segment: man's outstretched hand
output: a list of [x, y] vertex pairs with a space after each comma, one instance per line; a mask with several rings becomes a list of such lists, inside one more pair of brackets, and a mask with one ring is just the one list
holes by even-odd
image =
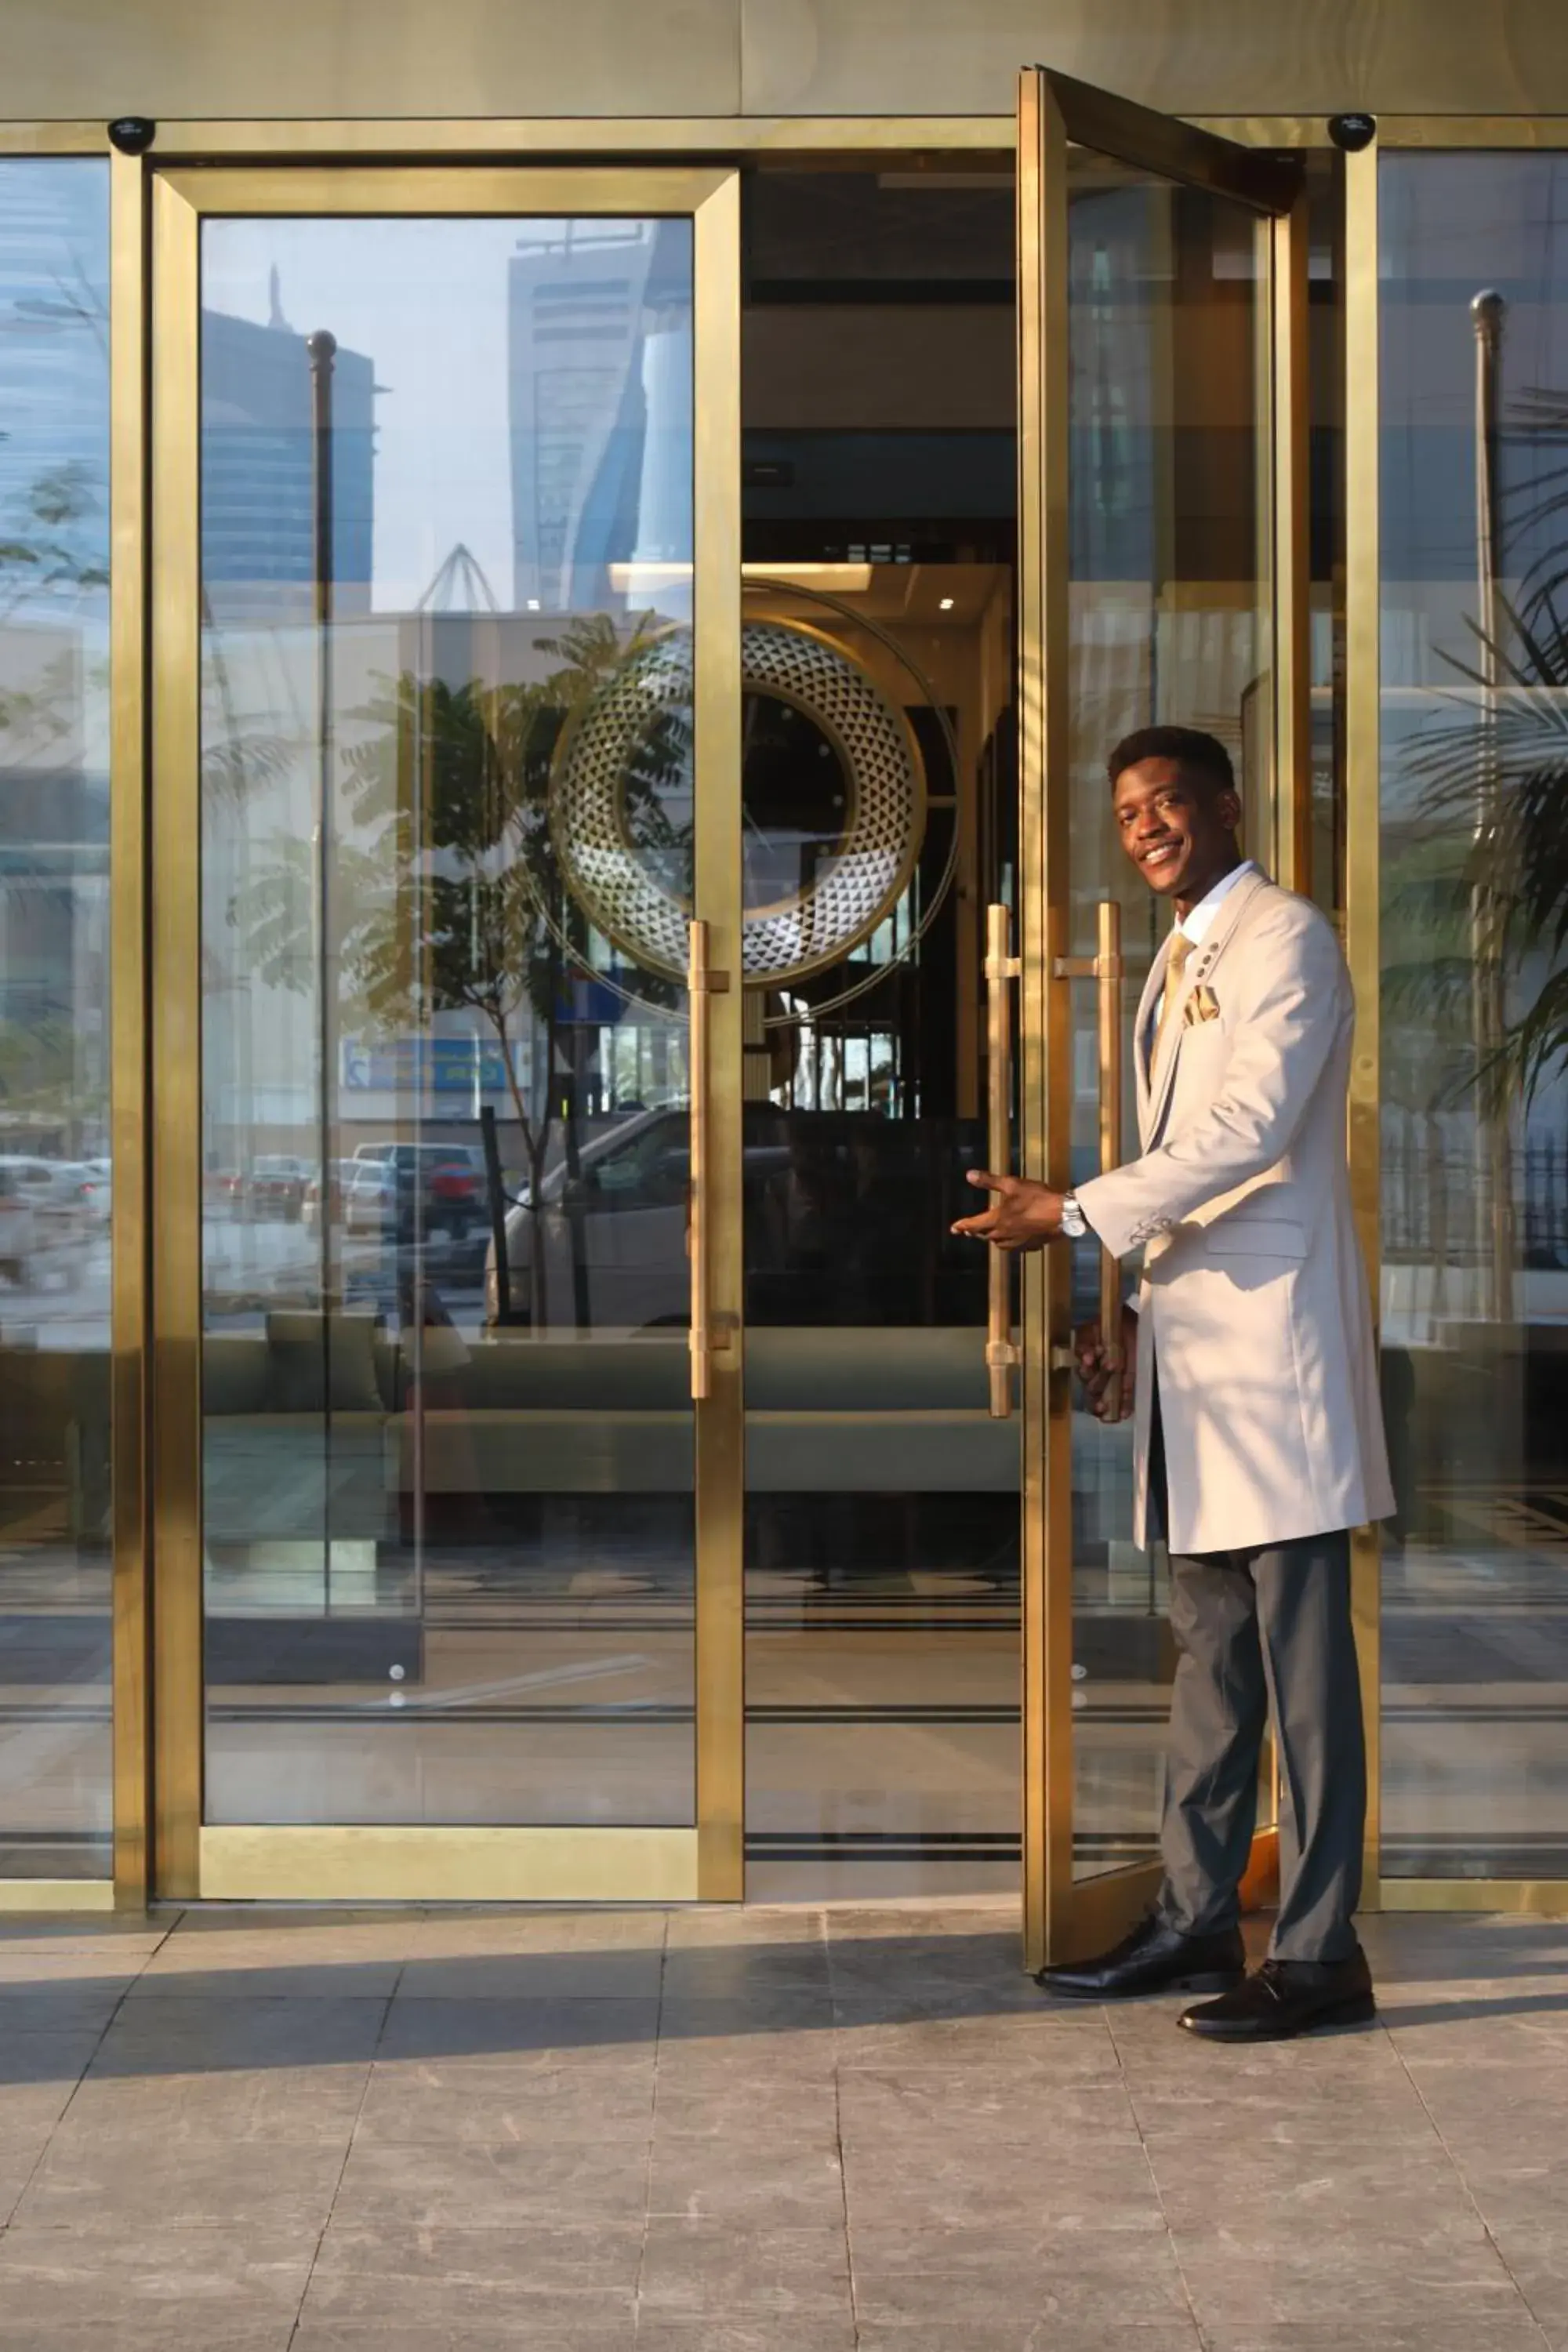
[[1119, 1421], [1131, 1418], [1134, 1408], [1134, 1389], [1139, 1332], [1138, 1317], [1131, 1307], [1123, 1306], [1121, 1322], [1121, 1367], [1110, 1363], [1099, 1321], [1082, 1324], [1073, 1335], [1076, 1364], [1090, 1412], [1103, 1420], [1110, 1419], [1110, 1388], [1114, 1372], [1120, 1368], [1121, 1381]]
[[1032, 1181], [981, 1171], [970, 1171], [966, 1181], [993, 1195], [990, 1206], [983, 1213], [953, 1223], [952, 1233], [983, 1240], [1005, 1252], [1036, 1249], [1054, 1238], [1060, 1230], [1063, 1194]]

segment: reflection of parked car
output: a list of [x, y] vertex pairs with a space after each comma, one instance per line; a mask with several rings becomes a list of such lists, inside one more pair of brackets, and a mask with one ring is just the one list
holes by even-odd
[[19, 1286], [36, 1249], [34, 1209], [16, 1168], [0, 1162], [0, 1276]]
[[[964, 1325], [986, 1318], [985, 1255], [951, 1234], [949, 1225], [972, 1204], [963, 1179], [982, 1156], [978, 1122], [939, 1118], [895, 1119], [873, 1113], [793, 1111], [767, 1103], [745, 1106], [742, 1167], [746, 1314], [750, 1324]], [[680, 1108], [640, 1114], [583, 1144], [574, 1172], [563, 1162], [545, 1178], [537, 1205], [529, 1195], [510, 1210], [506, 1225], [512, 1320], [535, 1320], [538, 1268], [543, 1266], [543, 1318], [552, 1326], [633, 1328], [685, 1322], [689, 1312], [688, 1201], [689, 1176], [688, 1111]], [[487, 1264], [487, 1303], [493, 1320], [500, 1304], [492, 1249]]]
[[111, 1208], [111, 1192], [108, 1162], [104, 1161], [60, 1162], [55, 1166], [55, 1195], [63, 1205], [79, 1207], [89, 1219], [100, 1223], [108, 1222]]
[[434, 1142], [389, 1142], [356, 1147], [353, 1181], [345, 1199], [344, 1221], [349, 1232], [395, 1231], [399, 1240], [411, 1241], [419, 1235], [447, 1236], [459, 1242], [486, 1218], [485, 1179], [478, 1156], [468, 1146]]
[[278, 1217], [293, 1223], [300, 1217], [310, 1171], [304, 1160], [287, 1155], [262, 1155], [253, 1162], [244, 1180], [243, 1207], [251, 1217]]
[[[329, 1192], [327, 1215], [331, 1223], [337, 1224], [342, 1222], [346, 1197], [357, 1173], [357, 1165], [353, 1160], [337, 1160], [329, 1163], [328, 1181]], [[320, 1223], [321, 1213], [321, 1182], [319, 1175], [310, 1177], [305, 1186], [301, 1212], [303, 1222], [312, 1228]]]

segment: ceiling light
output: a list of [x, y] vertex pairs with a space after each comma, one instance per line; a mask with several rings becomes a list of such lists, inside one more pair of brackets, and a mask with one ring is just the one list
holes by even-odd
[[951, 596], [944, 596], [939, 599], [939, 610], [945, 612], [952, 610], [955, 599]]

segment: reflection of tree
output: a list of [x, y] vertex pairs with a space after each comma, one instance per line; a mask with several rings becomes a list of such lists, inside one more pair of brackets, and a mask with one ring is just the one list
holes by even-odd
[[[0, 629], [30, 608], [69, 613], [107, 590], [105, 498], [96, 469], [84, 460], [69, 459], [38, 472], [0, 533]], [[6, 1014], [0, 1022], [0, 1097], [12, 1116], [79, 1131], [86, 1123], [101, 1124], [108, 1107], [102, 1071], [84, 1088], [80, 1076], [77, 1024], [68, 967], [29, 991], [8, 983]], [[35, 674], [0, 685], [0, 765], [9, 775], [47, 773], [53, 787], [75, 781], [79, 768], [84, 697], [107, 688], [106, 665], [94, 662], [86, 672], [77, 649], [68, 648], [40, 663]], [[25, 857], [5, 882], [6, 927], [14, 940], [32, 929], [47, 938], [50, 923], [69, 922], [76, 908], [77, 877], [29, 865]], [[58, 838], [58, 814], [47, 831]]]
[[[1562, 519], [1568, 510], [1568, 404], [1560, 394], [1530, 391], [1515, 403], [1513, 446], [1530, 453], [1510, 484], [1503, 477], [1490, 403], [1501, 300], [1488, 293], [1474, 302], [1482, 371], [1478, 379], [1478, 618], [1468, 620], [1473, 653], [1440, 652], [1456, 683], [1389, 774], [1401, 813], [1384, 812], [1383, 1055], [1384, 1099], [1424, 1129], [1424, 1186], [1437, 1284], [1447, 1254], [1449, 1206], [1444, 1115], [1468, 1110], [1472, 1133], [1467, 1190], [1492, 1316], [1510, 1320], [1517, 1255], [1513, 1112], [1521, 1111], [1525, 1133], [1525, 1244], [1553, 1250], [1552, 1205], [1532, 1199], [1530, 1112], [1568, 1069], [1568, 617]], [[1511, 599], [1498, 583], [1511, 546], [1524, 576]], [[1554, 1191], [1555, 1148], [1546, 1150], [1548, 1192]]]
[[[624, 663], [635, 660], [654, 640], [645, 626], [624, 637], [611, 615], [579, 618], [539, 649], [562, 658], [554, 674], [535, 684], [448, 683], [403, 671], [343, 721], [362, 732], [341, 754], [345, 786], [332, 850], [331, 940], [343, 1013], [369, 1041], [427, 1035], [433, 1013], [463, 1009], [479, 1016], [495, 1038], [534, 1201], [540, 1202], [559, 1093], [554, 1076], [568, 967], [587, 952], [584, 919], [565, 891], [550, 835], [550, 769], [562, 731]], [[300, 992], [324, 984], [316, 971], [315, 845], [279, 835], [230, 910], [246, 935], [247, 961], [264, 982]], [[670, 803], [689, 786], [689, 728], [666, 728], [642, 747], [625, 784], [626, 836], [657, 852], [689, 845], [689, 828], [670, 818]], [[547, 1321], [546, 1267], [537, 1218], [530, 1219], [535, 1320]], [[536, 1045], [526, 1088], [519, 1069], [526, 1033]]]
[[[1414, 1013], [1426, 1026], [1420, 1041], [1393, 1039], [1394, 1050], [1419, 1057], [1431, 1100], [1455, 1102], [1475, 1089], [1487, 1114], [1498, 1117], [1516, 1094], [1529, 1106], [1549, 1078], [1568, 1067], [1568, 632], [1563, 583], [1547, 582], [1519, 608], [1507, 607], [1511, 638], [1494, 646], [1502, 681], [1489, 710], [1460, 707], [1455, 717], [1425, 731], [1407, 757], [1404, 772], [1417, 789], [1412, 822], [1387, 898], [1384, 993], [1391, 1013]], [[1508, 982], [1507, 1008], [1497, 1042], [1487, 1055], [1478, 1052], [1469, 1026], [1478, 964], [1490, 961]], [[1453, 667], [1480, 685], [1480, 673], [1449, 656]]]

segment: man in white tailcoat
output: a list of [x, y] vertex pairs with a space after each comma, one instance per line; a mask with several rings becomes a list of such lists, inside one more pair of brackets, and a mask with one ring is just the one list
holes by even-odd
[[[1364, 1743], [1350, 1598], [1350, 1530], [1393, 1510], [1366, 1283], [1352, 1213], [1346, 1149], [1347, 1096], [1354, 1014], [1349, 975], [1333, 929], [1314, 905], [1274, 884], [1238, 851], [1239, 802], [1225, 747], [1198, 730], [1152, 727], [1120, 744], [1110, 763], [1115, 824], [1127, 853], [1177, 919], [1152, 969], [1134, 1032], [1141, 1156], [1067, 1195], [1003, 1174], [976, 1174], [993, 1204], [957, 1227], [1010, 1251], [1091, 1233], [1118, 1257], [1142, 1251], [1137, 1307], [1123, 1314], [1121, 1411], [1135, 1414], [1136, 1540], [1166, 1539], [1177, 1647], [1163, 1837], [1164, 1880], [1155, 1910], [1110, 1953], [1040, 1974], [1058, 1995], [1106, 1999], [1173, 1989], [1219, 1994], [1184, 2013], [1181, 2024], [1212, 2039], [1268, 2040], [1373, 2015], [1372, 1980], [1353, 1928], [1365, 1811]], [[1268, 1960], [1247, 1977], [1237, 1900], [1253, 1835], [1261, 1738], [1272, 1706], [1281, 1768], [1281, 1897]], [[1093, 1411], [1107, 1412], [1113, 1370], [1103, 1334], [1079, 1334], [1079, 1364]]]

